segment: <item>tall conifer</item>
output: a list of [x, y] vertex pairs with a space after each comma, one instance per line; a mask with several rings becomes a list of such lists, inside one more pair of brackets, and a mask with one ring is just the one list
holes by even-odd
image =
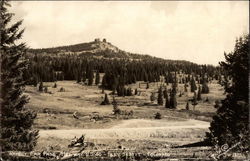
[[33, 122], [36, 117], [36, 113], [26, 108], [25, 105], [28, 101], [28, 97], [23, 94], [25, 86], [25, 81], [23, 78], [23, 74], [27, 67], [27, 62], [24, 57], [26, 51], [26, 47], [24, 43], [17, 44], [16, 42], [22, 37], [24, 30], [19, 31], [19, 28], [23, 21], [19, 21], [11, 25], [9, 25], [13, 15], [7, 11], [7, 7], [10, 6], [9, 3], [3, 0], [0, 3], [1, 28], [0, 26], [1, 34], [1, 59], [0, 57], [1, 65], [1, 97], [0, 101], [1, 115], [1, 126], [0, 135], [1, 147], [3, 151], [11, 150], [26, 151], [31, 151], [36, 144], [38, 133], [38, 131], [32, 129]]

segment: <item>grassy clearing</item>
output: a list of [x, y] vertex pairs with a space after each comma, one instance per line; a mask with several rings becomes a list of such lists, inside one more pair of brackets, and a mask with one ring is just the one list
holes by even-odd
[[[207, 130], [207, 127], [216, 110], [213, 106], [215, 100], [220, 100], [224, 98], [222, 87], [215, 82], [209, 83], [210, 94], [202, 94], [203, 100], [199, 102], [194, 111], [190, 102], [190, 111], [185, 110], [186, 102], [193, 97], [193, 93], [187, 92], [181, 97], [177, 97], [178, 105], [176, 110], [167, 109], [163, 106], [159, 106], [154, 102], [150, 102], [150, 93], [156, 91], [160, 84], [154, 83], [150, 83], [150, 89], [139, 89], [139, 82], [129, 86], [133, 89], [137, 88], [141, 95], [121, 97], [116, 97], [117, 102], [120, 109], [126, 111], [134, 110], [133, 116], [128, 117], [122, 116], [116, 117], [112, 114], [113, 106], [109, 105], [102, 106], [99, 104], [103, 101], [104, 95], [97, 86], [87, 86], [75, 83], [74, 81], [59, 81], [56, 88], [52, 88], [54, 83], [45, 82], [44, 84], [52, 94], [44, 93], [40, 93], [36, 87], [30, 86], [26, 86], [26, 92], [31, 98], [28, 107], [39, 112], [35, 123], [35, 128], [42, 130], [55, 131], [48, 135], [43, 135], [39, 138], [36, 150], [43, 150], [49, 148], [53, 150], [71, 150], [66, 147], [72, 138], [85, 133], [87, 141], [93, 142], [95, 146], [89, 149], [104, 149], [115, 148], [123, 146], [129, 149], [135, 148], [140, 149], [149, 149], [171, 147], [175, 145], [182, 145], [202, 140]], [[199, 128], [201, 122], [197, 124], [188, 119], [193, 119], [207, 121], [206, 127]], [[154, 114], [158, 112], [162, 114], [162, 119], [158, 121], [154, 120]], [[91, 118], [96, 115], [100, 116], [99, 120], [95, 121]], [[178, 85], [179, 90], [184, 91], [183, 83]], [[79, 119], [73, 117], [73, 112], [77, 112]], [[65, 92], [58, 92], [61, 87], [65, 88]], [[61, 131], [63, 135], [68, 137], [60, 137]], [[113, 96], [109, 95], [110, 103]], [[104, 91], [109, 94], [112, 91]], [[203, 101], [208, 98], [209, 102]], [[106, 129], [105, 133], [101, 129]]]

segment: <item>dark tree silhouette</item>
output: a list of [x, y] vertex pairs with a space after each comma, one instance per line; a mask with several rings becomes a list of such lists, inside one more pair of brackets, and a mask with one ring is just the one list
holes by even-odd
[[202, 100], [201, 93], [201, 89], [199, 85], [198, 89], [197, 98], [198, 101]]
[[170, 93], [170, 108], [175, 109], [177, 106], [176, 93], [174, 89], [172, 89]]
[[167, 91], [167, 87], [166, 86], [163, 92], [163, 94], [164, 98], [169, 97], [166, 95], [168, 95]]
[[42, 92], [43, 92], [43, 82], [40, 82], [39, 87], [39, 91]]
[[98, 85], [100, 81], [100, 77], [99, 70], [97, 70], [95, 80], [95, 84]]
[[163, 105], [163, 96], [162, 87], [160, 87], [158, 91], [158, 97], [157, 101], [158, 105]]
[[93, 70], [90, 70], [88, 80], [88, 85], [92, 86], [91, 85], [93, 84], [94, 75]]
[[134, 95], [137, 95], [138, 93], [138, 91], [136, 87]]
[[14, 150], [15, 151], [31, 151], [36, 144], [38, 136], [38, 131], [32, 129], [33, 122], [36, 117], [36, 114], [25, 107], [25, 104], [28, 103], [28, 97], [23, 94], [25, 86], [25, 81], [23, 78], [24, 71], [27, 67], [27, 62], [24, 57], [26, 51], [26, 47], [24, 43], [17, 45], [17, 41], [22, 37], [24, 30], [19, 31], [19, 28], [23, 21], [19, 21], [13, 24], [10, 24], [13, 14], [8, 12], [7, 7], [10, 6], [8, 2], [3, 0], [0, 3], [1, 28], [0, 26], [1, 34], [1, 60], [0, 58], [1, 64], [1, 97], [0, 101], [1, 113], [1, 127], [0, 134], [1, 150], [4, 151]]
[[168, 93], [166, 93], [165, 102], [165, 106], [166, 108], [170, 108], [170, 102], [168, 97]]
[[195, 91], [194, 94], [192, 101], [193, 109], [194, 110], [195, 110], [195, 106], [198, 104], [197, 101], [197, 95]]
[[203, 81], [201, 92], [202, 93], [206, 93], [204, 94], [209, 93], [209, 89], [208, 85], [206, 81]]
[[105, 96], [104, 99], [101, 104], [102, 105], [109, 105], [110, 103], [108, 97], [108, 96], [105, 92]]
[[186, 106], [186, 110], [189, 110], [189, 102], [187, 100]]
[[195, 91], [197, 88], [195, 81], [196, 80], [192, 77], [190, 84], [191, 90], [191, 92], [195, 92]]
[[227, 54], [225, 54], [225, 62], [220, 63], [221, 67], [225, 70], [226, 75], [230, 78], [232, 82], [226, 86], [224, 86], [227, 94], [225, 99], [221, 101], [221, 106], [218, 106], [217, 113], [213, 118], [213, 121], [211, 122], [210, 133], [207, 133], [207, 137], [210, 142], [214, 145], [219, 145], [228, 144], [230, 147], [240, 141], [240, 145], [235, 148], [242, 151], [240, 152], [245, 152], [249, 151], [249, 141], [249, 112], [249, 93], [248, 89], [249, 85], [248, 79], [249, 69], [248, 59], [249, 53], [249, 34], [241, 37], [237, 40], [235, 46], [234, 51]]

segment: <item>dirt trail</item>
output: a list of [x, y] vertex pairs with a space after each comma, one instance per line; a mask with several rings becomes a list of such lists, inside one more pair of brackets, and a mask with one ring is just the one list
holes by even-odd
[[182, 134], [186, 130], [204, 129], [208, 129], [209, 125], [209, 122], [200, 121], [196, 120], [192, 120], [173, 122], [174, 121], [157, 120], [135, 119], [125, 120], [123, 122], [108, 129], [81, 129], [59, 130], [40, 130], [40, 137], [56, 137], [64, 139], [71, 139], [75, 136], [79, 136], [85, 134], [87, 138], [95, 139], [102, 138], [115, 138], [113, 139], [119, 138], [134, 139], [154, 137], [166, 137], [170, 134], [176, 133], [174, 135]]

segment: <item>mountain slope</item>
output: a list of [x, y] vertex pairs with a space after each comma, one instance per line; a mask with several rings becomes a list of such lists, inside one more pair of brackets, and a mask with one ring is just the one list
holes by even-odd
[[182, 60], [168, 60], [147, 55], [138, 54], [132, 53], [127, 52], [122, 50], [108, 42], [104, 38], [102, 41], [99, 39], [95, 39], [94, 41], [72, 45], [55, 47], [49, 48], [33, 49], [29, 49], [30, 54], [31, 53], [38, 54], [54, 54], [58, 55], [65, 54], [76, 54], [82, 56], [92, 56], [100, 58], [111, 58], [109, 59], [116, 58], [124, 58], [136, 60], [153, 59], [157, 59], [161, 61], [168, 61], [174, 63], [181, 63], [185, 62], [186, 63], [190, 63], [190, 62]]

